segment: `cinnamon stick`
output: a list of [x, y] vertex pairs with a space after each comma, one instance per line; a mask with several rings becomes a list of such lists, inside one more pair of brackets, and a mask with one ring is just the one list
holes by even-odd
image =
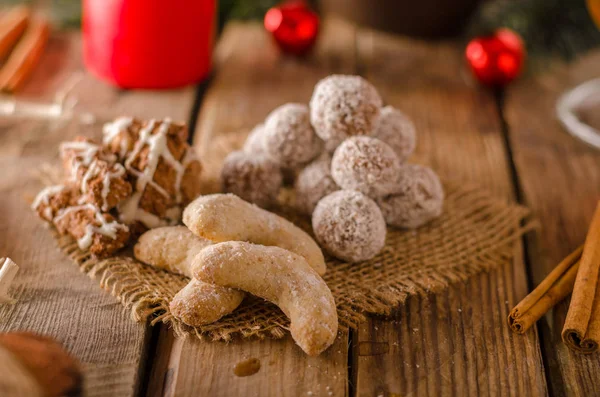
[[599, 202], [589, 228], [584, 247], [565, 324], [562, 333], [562, 339], [570, 348], [583, 353], [592, 353], [598, 350], [600, 343], [600, 288], [598, 288], [598, 282], [600, 271], [600, 202]]
[[0, 59], [3, 59], [10, 51], [23, 34], [27, 26], [30, 15], [30, 9], [25, 6], [19, 6], [12, 9], [0, 18]]
[[32, 19], [23, 37], [9, 57], [6, 63], [0, 71], [0, 89], [6, 91], [13, 92], [19, 89], [32, 72], [40, 59], [49, 36], [49, 24], [45, 19], [41, 18]]
[[523, 334], [540, 318], [550, 309], [572, 292], [579, 266], [579, 262], [583, 249], [582, 245], [559, 263], [537, 287], [519, 303], [513, 308], [508, 317], [508, 324], [513, 331], [519, 334]]

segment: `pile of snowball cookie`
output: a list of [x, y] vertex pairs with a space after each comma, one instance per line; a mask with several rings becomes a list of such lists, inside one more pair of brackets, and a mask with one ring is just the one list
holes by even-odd
[[293, 183], [298, 210], [312, 217], [313, 231], [320, 245], [332, 255], [347, 262], [357, 262], [370, 259], [379, 253], [385, 244], [387, 225], [400, 228], [416, 228], [439, 216], [442, 211], [444, 192], [438, 176], [430, 168], [405, 162], [415, 149], [416, 137], [414, 125], [402, 112], [390, 106], [383, 107], [383, 101], [374, 86], [360, 76], [332, 75], [316, 84], [309, 106], [292, 102], [278, 107], [269, 114], [264, 123], [255, 127], [248, 137], [241, 151], [231, 152], [225, 160], [221, 175], [222, 189], [263, 207], [269, 207], [276, 203], [281, 189], [286, 183]]

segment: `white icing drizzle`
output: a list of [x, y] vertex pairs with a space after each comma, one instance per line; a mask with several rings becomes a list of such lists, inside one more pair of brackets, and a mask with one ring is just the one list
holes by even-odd
[[[146, 126], [140, 130], [140, 136], [133, 149], [125, 161], [125, 169], [137, 177], [135, 193], [119, 206], [122, 222], [129, 223], [139, 221], [149, 228], [153, 228], [167, 224], [164, 220], [139, 208], [139, 204], [146, 187], [150, 185], [167, 198], [171, 197], [169, 193], [154, 181], [154, 175], [161, 158], [176, 171], [175, 184], [175, 199], [177, 203], [181, 203], [181, 182], [188, 164], [195, 159], [193, 152], [188, 149], [184, 158], [181, 163], [174, 158], [167, 144], [167, 134], [171, 125], [170, 118], [163, 121], [150, 120]], [[133, 168], [131, 164], [146, 146], [148, 147], [147, 162], [146, 167], [141, 172]], [[176, 215], [174, 209], [170, 209], [166, 215], [170, 219]], [[153, 134], [158, 123], [158, 130]]]
[[119, 230], [128, 231], [128, 227], [115, 221], [108, 222], [102, 215], [99, 209], [95, 206], [89, 203], [76, 206], [72, 206], [61, 210], [54, 220], [55, 223], [60, 221], [63, 217], [72, 212], [83, 210], [91, 210], [94, 214], [94, 219], [100, 225], [98, 226], [88, 224], [85, 229], [85, 234], [77, 240], [78, 245], [80, 249], [85, 250], [89, 248], [93, 242], [93, 237], [94, 233], [98, 233], [102, 235], [113, 239], [113, 240], [117, 238]]
[[32, 203], [31, 208], [36, 212], [41, 204], [48, 206], [44, 209], [43, 214], [44, 218], [49, 221], [52, 220], [52, 209], [49, 205], [49, 201], [50, 197], [61, 192], [65, 189], [65, 185], [56, 185], [52, 186], [49, 186], [40, 191]]
[[175, 181], [176, 203], [179, 204], [182, 202], [182, 195], [181, 186], [182, 180], [188, 165], [193, 161], [196, 160], [196, 156], [192, 148], [187, 148], [185, 155], [181, 163], [178, 162], [171, 156], [172, 161], [179, 166], [175, 167], [177, 173]]
[[[74, 182], [77, 178], [78, 169], [82, 166], [89, 166], [94, 159], [100, 148], [99, 146], [89, 142], [81, 141], [83, 142], [65, 142], [60, 145], [61, 152], [68, 150], [72, 150], [76, 151], [76, 154], [71, 161], [71, 173], [70, 177]], [[79, 159], [79, 161], [75, 160]]]
[[[81, 180], [80, 189], [83, 194], [87, 193], [89, 189], [88, 184], [90, 180], [100, 175], [102, 170], [99, 165], [96, 155], [101, 148], [97, 145], [87, 142], [68, 142], [61, 145], [62, 150], [68, 149], [77, 150], [76, 157], [72, 160], [71, 175], [71, 180], [76, 181], [79, 168], [86, 165], [87, 169]], [[107, 163], [107, 169], [102, 181], [101, 199], [102, 197], [101, 207], [104, 212], [109, 210], [107, 199], [110, 192], [111, 179], [122, 177], [125, 173], [125, 169], [118, 163], [111, 166]]]
[[155, 228], [169, 225], [168, 223], [157, 216], [146, 211], [140, 208], [138, 208], [136, 212], [136, 219], [142, 223], [149, 228]]
[[[103, 144], [106, 146], [110, 145], [115, 138], [122, 132], [126, 130], [131, 126], [133, 122], [133, 118], [129, 117], [119, 117], [110, 123], [106, 123], [103, 127]], [[124, 134], [121, 138], [119, 149], [119, 157], [123, 158], [126, 156], [128, 148], [130, 144], [130, 138], [128, 134]]]
[[98, 175], [100, 172], [97, 161], [93, 161], [89, 166], [84, 175], [82, 179], [80, 188], [82, 193], [87, 193], [88, 189], [88, 181], [92, 178]]

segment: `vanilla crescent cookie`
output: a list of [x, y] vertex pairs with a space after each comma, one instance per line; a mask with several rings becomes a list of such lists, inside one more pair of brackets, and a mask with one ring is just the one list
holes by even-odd
[[207, 283], [192, 278], [190, 282], [175, 295], [171, 302], [169, 307], [173, 316], [189, 326], [200, 326], [210, 324], [233, 312], [241, 303], [245, 295], [242, 291]]
[[304, 257], [279, 247], [259, 245], [240, 241], [230, 241], [208, 246], [197, 255], [193, 267], [193, 274], [196, 279], [226, 287], [240, 289], [275, 303], [291, 319], [290, 331], [297, 344], [309, 355], [318, 355], [334, 342], [339, 327], [335, 302], [331, 292], [324, 281], [307, 262]]
[[214, 194], [199, 197], [187, 206], [183, 214], [183, 223], [194, 233], [199, 236], [215, 242], [234, 241], [245, 241], [268, 246], [276, 246], [286, 249], [304, 257], [317, 273], [322, 275], [327, 270], [323, 254], [317, 243], [305, 232], [284, 218], [253, 205], [232, 194]]
[[[184, 226], [154, 228], [148, 231], [141, 236], [134, 248], [134, 256], [142, 262], [158, 268], [167, 270], [177, 274], [192, 277], [191, 267], [193, 260], [201, 250], [213, 243], [195, 235]], [[193, 279], [186, 286], [175, 295], [170, 304], [171, 313], [187, 325], [198, 326], [212, 323], [235, 310], [243, 300], [245, 294], [241, 291], [209, 284]]]
[[142, 262], [157, 268], [162, 269], [178, 274], [191, 277], [190, 267], [193, 259], [202, 249], [214, 243], [195, 235], [186, 226], [169, 226], [152, 229], [141, 235], [134, 247], [134, 256]]

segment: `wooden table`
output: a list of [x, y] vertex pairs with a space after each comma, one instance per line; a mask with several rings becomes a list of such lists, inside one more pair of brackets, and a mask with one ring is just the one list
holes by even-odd
[[[319, 45], [312, 57], [300, 61], [279, 56], [259, 25], [229, 24], [222, 36], [216, 54], [215, 76], [208, 85], [169, 92], [118, 91], [82, 72], [79, 34], [65, 32], [54, 36], [41, 64], [20, 98], [50, 102], [73, 76], [82, 76], [69, 94], [78, 99], [75, 110], [94, 113], [97, 125], [87, 127], [44, 120], [4, 118], [0, 120], [0, 254], [10, 256], [22, 267], [11, 292], [19, 303], [0, 306], [0, 331], [31, 330], [57, 337], [85, 366], [87, 396], [281, 396], [532, 395], [600, 396], [600, 355], [580, 356], [569, 351], [559, 338], [568, 305], [563, 302], [524, 336], [513, 335], [504, 322], [509, 309], [546, 275], [557, 262], [582, 242], [600, 191], [600, 154], [567, 135], [554, 118], [554, 103], [559, 92], [597, 74], [600, 54], [590, 55], [568, 68], [561, 67], [522, 79], [498, 97], [475, 85], [466, 73], [460, 44], [452, 42], [427, 43], [360, 30], [338, 21], [327, 21]], [[341, 334], [333, 346], [321, 357], [308, 357], [290, 340], [239, 340], [228, 344], [175, 339], [166, 327], [135, 323], [121, 304], [84, 275], [57, 250], [50, 234], [26, 204], [41, 186], [32, 172], [44, 162], [57, 161], [57, 143], [92, 128], [98, 131], [100, 123], [120, 114], [148, 117], [169, 117], [189, 121], [195, 129], [194, 141], [202, 154], [209, 153], [213, 135], [247, 131], [278, 105], [290, 101], [308, 102], [315, 82], [331, 73], [362, 74], [376, 85], [387, 102], [405, 111], [417, 125], [419, 142], [415, 160], [430, 165], [445, 176], [478, 184], [499, 196], [529, 205], [544, 226], [516, 248], [513, 265], [476, 276], [439, 294], [409, 299], [392, 319], [373, 318], [348, 334]], [[257, 375], [236, 378], [232, 370], [237, 361], [256, 356], [263, 364]], [[375, 344], [386, 349], [370, 349]]]

